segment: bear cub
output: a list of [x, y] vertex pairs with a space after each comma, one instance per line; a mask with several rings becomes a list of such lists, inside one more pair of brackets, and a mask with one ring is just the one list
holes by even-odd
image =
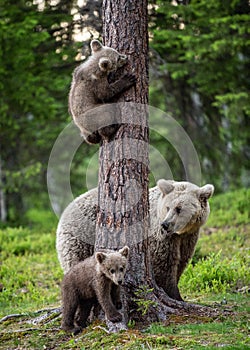
[[95, 144], [100, 142], [104, 138], [108, 140], [115, 133], [119, 126], [119, 111], [117, 111], [115, 105], [99, 108], [95, 108], [101, 106], [105, 103], [111, 102], [113, 98], [117, 96], [135, 84], [136, 80], [134, 75], [126, 73], [119, 79], [113, 83], [109, 83], [108, 78], [109, 74], [116, 71], [127, 63], [127, 56], [121, 54], [112, 48], [104, 46], [97, 40], [92, 40], [91, 45], [91, 56], [83, 63], [74, 70], [69, 97], [69, 111], [75, 123], [79, 128], [86, 142], [90, 144]]
[[75, 334], [79, 333], [86, 326], [87, 319], [93, 306], [99, 303], [105, 313], [106, 317], [112, 322], [120, 322], [123, 316], [116, 310], [122, 307], [120, 296], [120, 286], [123, 282], [128, 260], [129, 248], [125, 246], [117, 252], [112, 251], [107, 253], [97, 251], [94, 255], [75, 265], [65, 274], [62, 284], [62, 301], [63, 307], [62, 324], [62, 328]]

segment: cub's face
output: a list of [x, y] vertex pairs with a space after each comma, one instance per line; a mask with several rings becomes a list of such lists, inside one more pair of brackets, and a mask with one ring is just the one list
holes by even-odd
[[198, 230], [206, 221], [209, 215], [210, 210], [209, 206], [208, 199], [213, 193], [214, 189], [213, 185], [206, 185], [201, 188], [193, 184], [186, 182], [178, 182], [163, 180], [159, 180], [157, 184], [161, 191], [161, 195], [158, 204], [158, 215], [161, 221], [161, 230], [163, 237], [173, 233], [182, 234]]
[[127, 56], [119, 53], [118, 51], [109, 47], [104, 46], [97, 40], [93, 40], [91, 43], [92, 56], [98, 60], [99, 67], [101, 71], [106, 72], [108, 73], [113, 72], [127, 63]]
[[106, 275], [111, 281], [117, 285], [121, 285], [123, 283], [127, 265], [129, 250], [129, 249], [126, 245], [125, 247], [117, 252], [108, 253], [98, 252], [95, 255], [97, 262], [99, 265], [98, 267], [100, 271]]

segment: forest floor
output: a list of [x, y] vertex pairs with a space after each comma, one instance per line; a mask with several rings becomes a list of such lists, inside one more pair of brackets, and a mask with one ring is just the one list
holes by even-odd
[[67, 334], [60, 329], [60, 312], [56, 309], [60, 307], [60, 283], [63, 275], [57, 259], [55, 247], [55, 219], [48, 213], [36, 210], [30, 211], [27, 216], [31, 224], [26, 227], [7, 227], [0, 230], [0, 252], [1, 256], [0, 273], [0, 349], [12, 350], [69, 349], [166, 349], [185, 350], [206, 348], [206, 350], [222, 348], [235, 350], [250, 349], [249, 326], [250, 304], [249, 300], [250, 270], [250, 258], [249, 254], [250, 240], [250, 190], [243, 189], [238, 191], [215, 196], [211, 201], [211, 214], [208, 222], [202, 230], [194, 257], [182, 276], [179, 286], [182, 294], [187, 302], [211, 306], [221, 310], [221, 314], [215, 318], [188, 315], [182, 316], [171, 315], [165, 323], [157, 323], [140, 326], [129, 320], [128, 330], [113, 334], [108, 334], [106, 325], [98, 321], [92, 324], [77, 336]]

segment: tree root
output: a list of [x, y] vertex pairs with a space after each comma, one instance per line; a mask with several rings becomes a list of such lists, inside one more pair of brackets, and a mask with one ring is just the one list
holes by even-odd
[[[134, 299], [128, 300], [124, 300], [124, 310], [128, 310], [128, 316], [125, 311], [121, 312], [123, 316], [123, 321], [116, 323], [111, 322], [105, 317], [105, 321], [108, 328], [104, 330], [108, 333], [116, 333], [120, 331], [127, 330], [127, 325], [128, 319], [132, 319], [144, 325], [154, 322], [163, 322], [167, 320], [170, 315], [185, 316], [189, 316], [193, 315], [201, 317], [209, 317], [213, 318], [231, 313], [232, 311], [225, 309], [209, 307], [210, 306], [199, 305], [181, 301], [177, 301], [168, 297], [164, 290], [154, 285], [154, 288], [146, 295], [145, 300], [149, 302], [147, 309], [145, 312], [138, 310], [138, 305], [135, 305]], [[48, 324], [56, 320], [61, 317], [61, 310], [60, 306], [55, 308], [49, 308], [38, 310], [32, 313], [14, 314], [7, 315], [0, 320], [0, 324], [8, 321], [23, 318], [25, 323], [33, 325]], [[28, 329], [13, 330], [12, 333], [27, 333], [38, 329], [36, 328], [26, 328]], [[99, 314], [100, 319], [104, 320], [103, 313]], [[61, 328], [55, 328], [59, 330]]]
[[[167, 320], [170, 315], [185, 316], [197, 316], [207, 318], [214, 318], [231, 313], [229, 310], [216, 307], [194, 304], [182, 301], [178, 301], [171, 298], [167, 295], [163, 289], [158, 287], [155, 284], [154, 287], [148, 289], [150, 292], [143, 296], [144, 301], [141, 302], [142, 306], [144, 302], [145, 309], [141, 308], [138, 308], [138, 300], [134, 299], [131, 295], [128, 302], [128, 307], [125, 306], [125, 309], [129, 310], [129, 318], [135, 320], [135, 321], [145, 325], [154, 322], [163, 322]], [[137, 307], [134, 305], [137, 304]]]
[[222, 310], [215, 308], [207, 306], [194, 304], [182, 301], [178, 301], [171, 298], [165, 293], [163, 289], [156, 287], [155, 290], [155, 295], [161, 304], [168, 309], [168, 314], [184, 315], [189, 314], [189, 315], [194, 314], [194, 315], [210, 317], [215, 317], [221, 314]]

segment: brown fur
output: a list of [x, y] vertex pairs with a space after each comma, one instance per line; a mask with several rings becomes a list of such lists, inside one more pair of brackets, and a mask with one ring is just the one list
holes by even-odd
[[[214, 189], [213, 185], [208, 184], [204, 186], [199, 187], [189, 182], [179, 182], [163, 179], [158, 181], [157, 187], [151, 188], [149, 192], [150, 212], [150, 221], [149, 246], [154, 275], [158, 285], [163, 288], [170, 297], [178, 300], [182, 300], [178, 287], [179, 280], [186, 266], [190, 260], [194, 252], [199, 235], [199, 231], [201, 227], [206, 221], [210, 212], [208, 199], [212, 196]], [[66, 209], [62, 215], [57, 230], [57, 249], [59, 260], [64, 271], [67, 272], [71, 266], [93, 254], [93, 249], [95, 242], [96, 216], [96, 208], [98, 200], [97, 193], [97, 189], [93, 189], [88, 192], [75, 199]]]
[[210, 212], [208, 200], [213, 193], [214, 189], [213, 185], [208, 184], [202, 187], [197, 186], [188, 182], [177, 182], [170, 180], [160, 179], [157, 184], [161, 192], [158, 202], [156, 207], [151, 208], [151, 217], [157, 215], [159, 221], [154, 223], [161, 229], [155, 230], [155, 234], [150, 237], [150, 245], [151, 257], [156, 281], [158, 286], [162, 287], [171, 298], [178, 300], [183, 300], [179, 292], [178, 283], [181, 276], [190, 259], [192, 258], [199, 235], [200, 228], [206, 221]]
[[[116, 310], [121, 308], [120, 290], [120, 286], [123, 282], [127, 264], [129, 249], [126, 245], [125, 247], [117, 252], [111, 252], [107, 253], [99, 252], [74, 266], [64, 277], [62, 284], [62, 295], [63, 311], [62, 328], [75, 334], [81, 331], [86, 325], [87, 319], [93, 306], [99, 303], [109, 320], [113, 322], [118, 322], [122, 320], [122, 315]], [[78, 317], [76, 321], [76, 312], [78, 312]]]
[[89, 144], [100, 143], [102, 137], [109, 139], [117, 129], [119, 122], [117, 118], [118, 114], [115, 105], [99, 108], [104, 103], [111, 102], [112, 99], [135, 84], [135, 77], [130, 74], [126, 74], [118, 80], [109, 85], [108, 78], [109, 73], [114, 72], [119, 68], [126, 64], [127, 60], [126, 56], [121, 54], [115, 50], [111, 48], [103, 46], [98, 40], [93, 40], [91, 43], [92, 54], [88, 60], [75, 69], [73, 76], [69, 98], [69, 110], [75, 123], [79, 127], [82, 135]]

